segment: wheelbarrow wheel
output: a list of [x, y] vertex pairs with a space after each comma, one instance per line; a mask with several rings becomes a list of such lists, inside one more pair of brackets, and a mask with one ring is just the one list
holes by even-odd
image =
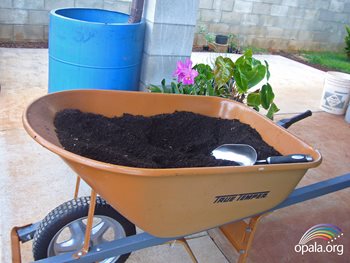
[[[90, 197], [79, 197], [81, 198], [71, 200], [59, 206], [53, 210], [42, 220], [40, 225], [35, 233], [33, 243], [33, 258], [37, 260], [66, 253], [78, 251], [82, 248], [84, 240], [86, 224], [90, 201]], [[91, 230], [90, 246], [95, 246], [102, 243], [122, 238], [136, 234], [135, 224], [133, 224], [111, 207], [106, 201], [97, 196], [92, 232]], [[126, 261], [130, 253], [107, 259], [101, 262], [115, 262], [120, 263]]]

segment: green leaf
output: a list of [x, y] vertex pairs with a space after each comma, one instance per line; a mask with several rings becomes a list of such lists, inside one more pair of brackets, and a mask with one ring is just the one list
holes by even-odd
[[235, 64], [241, 65], [246, 64], [251, 64], [252, 54], [253, 54], [251, 49], [247, 49], [249, 50], [246, 50], [244, 54], [236, 60]]
[[253, 87], [259, 83], [260, 81], [264, 79], [266, 72], [265, 66], [264, 66], [260, 64], [255, 67], [254, 67], [249, 71], [244, 72], [245, 77], [246, 75], [247, 81], [248, 89]]
[[195, 83], [197, 90], [197, 94], [200, 95], [205, 95], [206, 84], [204, 83]]
[[198, 70], [196, 71], [200, 74], [204, 74], [211, 73], [212, 70], [210, 66], [206, 64], [200, 63], [201, 64], [197, 64], [192, 68], [196, 70]]
[[166, 87], [163, 87], [165, 88], [161, 88], [163, 89], [163, 93], [174, 93], [171, 91], [172, 90]]
[[234, 72], [234, 78], [236, 83], [237, 91], [240, 93], [246, 93], [248, 89], [248, 81], [246, 77], [242, 72], [239, 67], [237, 67]]
[[163, 90], [159, 87], [155, 85], [151, 85], [147, 88], [151, 91], [149, 92], [159, 93], [163, 93]]
[[255, 108], [256, 107], [258, 108], [260, 106], [261, 102], [261, 97], [259, 93], [255, 92], [248, 94], [247, 99], [247, 105]]
[[215, 40], [215, 34], [213, 33], [206, 33], [205, 38], [208, 43], [213, 43]]
[[216, 91], [216, 95], [222, 97], [226, 98], [227, 97], [230, 95], [229, 88], [227, 84], [226, 84], [222, 86], [217, 88]]
[[[197, 77], [195, 79], [195, 85], [199, 85], [197, 86], [200, 87], [198, 92], [199, 92], [203, 94], [204, 91], [203, 91], [202, 87], [206, 85], [207, 82], [211, 82], [214, 78], [214, 76], [213, 71], [209, 65], [203, 64], [197, 64], [192, 68], [195, 69], [199, 73]], [[197, 94], [197, 91], [196, 92]]]
[[172, 81], [171, 86], [172, 93], [179, 94], [180, 92], [178, 86], [176, 85], [177, 84], [173, 82]]
[[238, 66], [242, 65], [244, 63], [245, 59], [245, 55], [240, 56], [235, 62], [235, 65]]
[[215, 91], [213, 86], [211, 85], [209, 85], [207, 91], [206, 95], [209, 96], [215, 96]]
[[268, 82], [270, 77], [269, 65], [267, 61], [265, 60], [264, 60], [266, 67], [266, 76]]
[[190, 95], [196, 95], [196, 92], [194, 87], [192, 85], [189, 89], [190, 91]]
[[248, 59], [251, 60], [251, 66], [254, 67], [260, 65], [262, 65], [262, 63], [258, 60], [252, 57]]
[[278, 112], [279, 110], [279, 109], [276, 105], [275, 103], [272, 103], [270, 107], [266, 116], [272, 120], [273, 120], [274, 113]]
[[181, 83], [177, 83], [177, 87], [179, 91], [180, 94], [184, 94], [184, 88], [185, 86]]
[[164, 78], [161, 82], [161, 84], [164, 88], [165, 86], [165, 80]]
[[234, 72], [233, 73], [234, 67], [234, 62], [229, 58], [224, 58], [221, 56], [219, 56], [216, 60], [215, 62], [214, 75], [215, 82], [218, 87], [220, 87], [227, 83], [232, 77]]
[[193, 85], [192, 88], [192, 94], [194, 95], [198, 95], [197, 88], [197, 87]]
[[234, 77], [237, 83], [238, 92], [245, 93], [251, 88], [258, 84], [262, 80], [263, 80], [266, 74], [266, 66], [262, 65], [260, 61], [252, 57], [252, 50], [247, 50], [244, 55], [243, 55], [235, 62]]
[[183, 94], [190, 94], [191, 92], [190, 86], [186, 85], [187, 86], [183, 86]]
[[203, 95], [209, 96], [209, 90], [213, 88], [213, 85], [211, 81], [209, 81], [205, 82], [201, 87], [200, 90], [200, 94]]
[[349, 36], [350, 34], [350, 28], [347, 24], [345, 27], [348, 34]]
[[250, 56], [250, 59], [253, 55], [252, 49], [247, 49], [244, 54], [244, 56], [249, 58]]
[[274, 97], [275, 99], [275, 94], [273, 93], [271, 85], [269, 83], [265, 83], [267, 84], [263, 85], [260, 91], [261, 100], [261, 104], [266, 111], [270, 106], [273, 101]]

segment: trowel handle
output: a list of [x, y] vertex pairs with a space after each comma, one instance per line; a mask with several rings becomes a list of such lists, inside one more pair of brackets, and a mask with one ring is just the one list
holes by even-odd
[[287, 129], [288, 128], [293, 124], [303, 119], [312, 115], [312, 112], [309, 110], [308, 110], [303, 113], [297, 115], [293, 117], [285, 119], [283, 119], [277, 122], [277, 124]]
[[[289, 155], [283, 156], [278, 156], [268, 157], [265, 162], [265, 163], [272, 164], [291, 163], [296, 163], [309, 162], [313, 161], [313, 159], [310, 155], [298, 154], [293, 154]], [[263, 163], [260, 161], [258, 161], [258, 163]]]

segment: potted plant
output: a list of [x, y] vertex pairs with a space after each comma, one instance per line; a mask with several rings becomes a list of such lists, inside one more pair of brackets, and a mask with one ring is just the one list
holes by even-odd
[[[198, 64], [193, 67], [191, 60], [187, 59], [184, 63], [180, 61], [177, 64], [177, 68], [173, 75], [177, 77], [176, 81], [171, 82], [170, 87], [166, 85], [164, 78], [160, 86], [150, 85], [149, 89], [151, 92], [170, 93], [194, 95], [217, 96], [235, 100], [239, 102], [244, 103], [258, 111], [262, 108], [267, 110], [267, 117], [272, 119], [274, 114], [279, 110], [274, 101], [275, 96], [271, 86], [268, 81], [270, 77], [269, 66], [267, 62], [262, 63], [258, 60], [252, 57], [252, 50], [247, 50], [243, 55], [234, 62], [229, 58], [220, 56], [216, 59], [213, 69], [210, 65], [204, 64]], [[264, 78], [267, 82], [260, 87], [255, 88]]]
[[212, 50], [213, 48], [212, 44], [215, 42], [215, 35], [212, 33], [208, 32], [206, 27], [204, 25], [200, 25], [199, 27], [198, 34], [203, 36], [203, 37], [205, 40], [205, 45], [203, 46], [203, 50], [205, 51], [209, 51], [211, 45]]
[[214, 43], [215, 41], [215, 35], [213, 33], [207, 32], [205, 36], [206, 44], [203, 49], [207, 51], [209, 51], [211, 49], [215, 49]]
[[228, 37], [228, 53], [238, 53], [238, 45], [237, 41], [238, 42], [237, 38], [235, 34], [229, 34]]
[[226, 35], [216, 35], [215, 42], [218, 44], [222, 45], [226, 45], [228, 42], [228, 36]]
[[[205, 26], [203, 25], [199, 25], [198, 30], [198, 35], [200, 35], [206, 40], [205, 36], [206, 36], [207, 30]], [[203, 50], [205, 51], [209, 50], [208, 46], [207, 41], [206, 41], [206, 45], [203, 45]]]

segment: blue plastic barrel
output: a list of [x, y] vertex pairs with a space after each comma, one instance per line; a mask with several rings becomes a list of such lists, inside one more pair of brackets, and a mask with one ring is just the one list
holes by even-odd
[[51, 10], [50, 14], [49, 37], [49, 93], [66, 90], [77, 89], [98, 89], [121, 90], [139, 90], [140, 69], [142, 59], [145, 25], [144, 21], [133, 24], [128, 24], [127, 22], [129, 15], [117, 12], [98, 9], [73, 8]]

